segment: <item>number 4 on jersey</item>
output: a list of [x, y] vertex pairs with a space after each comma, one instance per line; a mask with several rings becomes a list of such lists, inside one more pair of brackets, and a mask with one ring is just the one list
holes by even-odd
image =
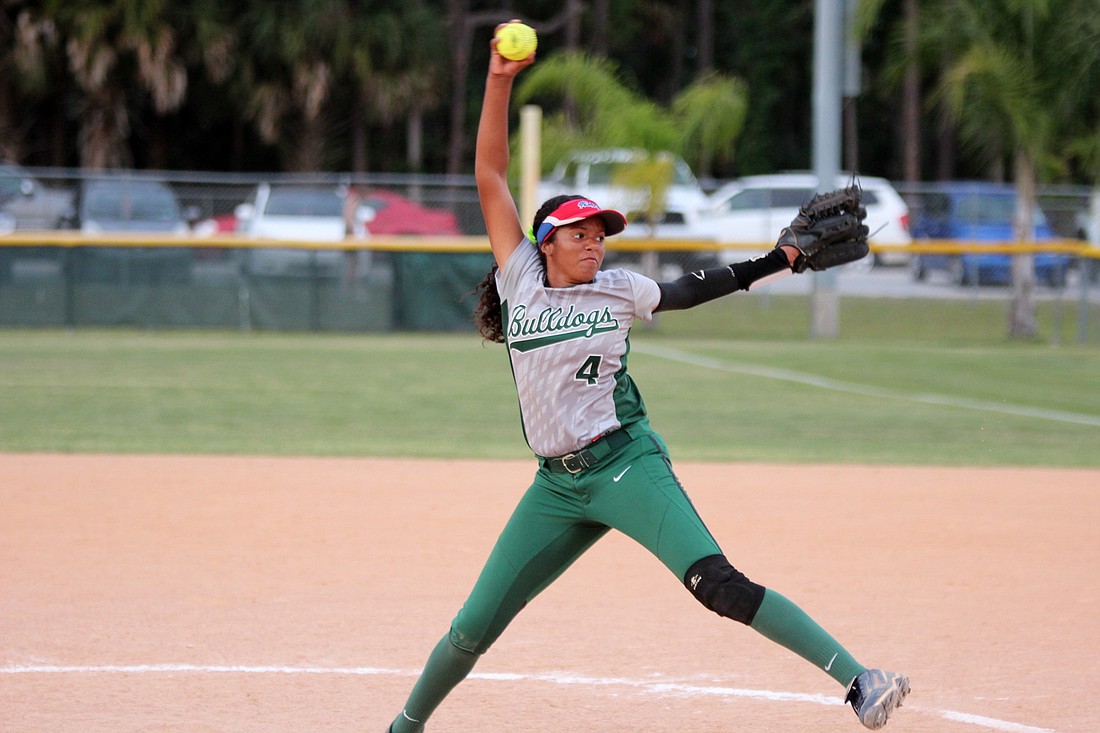
[[590, 385], [594, 385], [598, 383], [600, 365], [603, 357], [600, 355], [591, 355], [586, 360], [574, 376], [575, 379], [585, 381]]

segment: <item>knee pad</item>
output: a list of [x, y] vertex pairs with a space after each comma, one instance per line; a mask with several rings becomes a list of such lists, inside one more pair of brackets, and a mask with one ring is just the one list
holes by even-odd
[[685, 575], [684, 582], [688, 589], [702, 605], [719, 615], [749, 625], [752, 621], [763, 600], [766, 588], [752, 582], [730, 564], [724, 555], [719, 554], [703, 558], [691, 566]]

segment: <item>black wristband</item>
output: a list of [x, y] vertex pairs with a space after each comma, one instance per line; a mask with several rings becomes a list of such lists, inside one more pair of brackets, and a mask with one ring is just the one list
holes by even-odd
[[790, 262], [785, 252], [778, 248], [774, 248], [767, 253], [750, 260], [729, 265], [743, 288], [747, 290], [754, 282], [779, 272], [791, 270]]

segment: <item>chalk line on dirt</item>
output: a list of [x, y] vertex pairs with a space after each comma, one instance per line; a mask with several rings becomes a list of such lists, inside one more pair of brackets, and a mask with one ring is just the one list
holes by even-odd
[[[645, 679], [614, 677], [597, 677], [567, 673], [473, 673], [467, 678], [489, 681], [527, 681], [553, 684], [598, 687], [616, 686], [633, 688], [656, 696], [679, 697], [706, 696], [799, 702], [832, 706], [844, 705], [838, 696], [692, 684]], [[39, 674], [144, 674], [167, 673], [200, 674], [265, 674], [385, 676], [418, 677], [421, 670], [405, 670], [371, 667], [324, 667], [269, 665], [254, 666], [248, 665], [147, 664], [125, 665], [62, 665], [40, 664], [0, 667], [0, 675]], [[955, 711], [926, 708], [922, 706], [906, 705], [906, 709], [934, 715], [954, 722], [1007, 733], [1055, 733], [1054, 730]]]

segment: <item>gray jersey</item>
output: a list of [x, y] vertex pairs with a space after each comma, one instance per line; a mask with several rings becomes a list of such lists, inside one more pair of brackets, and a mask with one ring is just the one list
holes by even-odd
[[546, 287], [543, 268], [533, 244], [523, 241], [497, 275], [505, 337], [519, 399], [523, 429], [528, 444], [538, 456], [553, 457], [574, 451], [605, 433], [645, 417], [645, 406], [626, 370], [630, 330], [635, 319], [650, 320], [661, 296], [655, 281], [625, 269], [598, 272], [593, 282], [566, 288]]

